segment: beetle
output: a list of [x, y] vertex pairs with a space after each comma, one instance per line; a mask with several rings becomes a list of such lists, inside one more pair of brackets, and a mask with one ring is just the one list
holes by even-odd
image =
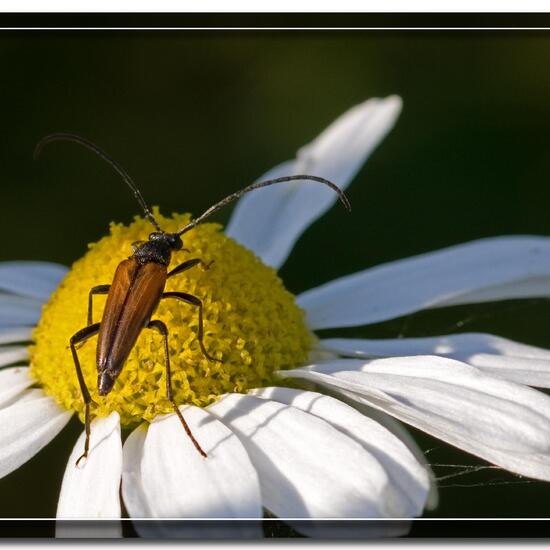
[[[98, 334], [96, 361], [98, 377], [97, 384], [99, 396], [105, 396], [110, 392], [142, 330], [148, 328], [158, 331], [164, 339], [166, 378], [166, 395], [187, 434], [198, 452], [206, 459], [207, 455], [195, 438], [172, 396], [170, 358], [168, 344], [168, 329], [161, 320], [151, 318], [161, 299], [177, 299], [198, 309], [198, 329], [197, 338], [203, 355], [210, 361], [219, 361], [208, 354], [203, 341], [203, 304], [200, 298], [184, 292], [164, 292], [166, 280], [200, 264], [205, 270], [211, 266], [199, 258], [191, 258], [168, 271], [173, 251], [184, 250], [181, 236], [195, 227], [222, 207], [253, 190], [280, 183], [297, 180], [310, 181], [324, 184], [336, 192], [346, 208], [351, 211], [350, 204], [345, 194], [337, 185], [321, 177], [309, 175], [299, 175], [285, 176], [254, 183], [225, 197], [175, 233], [167, 233], [160, 226], [134, 183], [126, 171], [102, 149], [87, 139], [71, 133], [55, 133], [43, 137], [36, 146], [34, 154], [35, 160], [39, 156], [44, 146], [55, 141], [71, 141], [81, 145], [95, 153], [112, 166], [130, 188], [147, 218], [155, 229], [148, 237], [147, 241], [132, 244], [133, 254], [118, 265], [111, 284], [102, 284], [89, 289], [87, 325], [70, 337], [70, 346], [80, 388], [85, 406], [85, 448], [75, 465], [88, 456], [90, 441], [90, 407], [92, 400], [83, 375], [76, 347]], [[101, 321], [93, 324], [93, 295], [108, 294]]]

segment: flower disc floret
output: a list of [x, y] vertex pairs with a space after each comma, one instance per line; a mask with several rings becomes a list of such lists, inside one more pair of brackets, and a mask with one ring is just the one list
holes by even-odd
[[[180, 291], [196, 295], [204, 303], [204, 343], [208, 353], [223, 362], [209, 362], [202, 353], [198, 341], [198, 312], [196, 307], [172, 299], [162, 300], [152, 318], [162, 320], [168, 328], [173, 392], [176, 403], [206, 406], [225, 393], [242, 391], [275, 383], [273, 371], [297, 366], [305, 361], [311, 346], [312, 336], [305, 324], [303, 311], [297, 306], [293, 295], [285, 289], [275, 271], [265, 265], [252, 253], [225, 235], [218, 224], [202, 224], [185, 234], [184, 249], [173, 253], [170, 269], [191, 258], [200, 258], [212, 267], [206, 270], [196, 266], [167, 280], [166, 291]], [[131, 225], [111, 224], [110, 235], [90, 245], [87, 253], [76, 262], [44, 307], [40, 321], [33, 335], [34, 344], [31, 348], [31, 374], [62, 407], [78, 412], [83, 420], [84, 406], [69, 345], [69, 338], [87, 324], [88, 293], [93, 286], [110, 283], [119, 262], [131, 255], [131, 243], [146, 240], [151, 230], [149, 222], [138, 217]], [[92, 410], [94, 415], [104, 416], [115, 410], [120, 414], [122, 425], [131, 426], [173, 410], [166, 398], [166, 370], [162, 335], [144, 328], [111, 392], [103, 398], [97, 393], [96, 336], [77, 348], [83, 373], [95, 405]], [[155, 208], [155, 216], [165, 231], [173, 232], [190, 221], [188, 214], [163, 218]], [[93, 323], [101, 320], [106, 296], [97, 294], [93, 299]]]

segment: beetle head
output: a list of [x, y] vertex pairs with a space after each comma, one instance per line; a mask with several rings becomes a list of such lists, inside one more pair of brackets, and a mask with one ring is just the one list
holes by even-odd
[[175, 250], [179, 250], [183, 248], [183, 243], [181, 237], [176, 233], [167, 233], [160, 231], [150, 233], [149, 238], [150, 241], [160, 241], [167, 244], [171, 249]]

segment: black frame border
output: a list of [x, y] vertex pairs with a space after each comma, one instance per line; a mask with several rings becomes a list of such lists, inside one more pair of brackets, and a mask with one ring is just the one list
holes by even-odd
[[[0, 31], [47, 31], [132, 31], [155, 30], [165, 32], [185, 30], [210, 31], [255, 31], [270, 30], [281, 32], [297, 30], [383, 31], [477, 31], [550, 30], [550, 13], [338, 13], [248, 13], [99, 13], [84, 12], [80, 13], [0, 13]], [[514, 539], [550, 539], [550, 519], [508, 518], [450, 518], [440, 519], [422, 518], [407, 520], [385, 520], [391, 523], [410, 522], [411, 529], [406, 539], [453, 539], [468, 538], [509, 540]], [[28, 519], [0, 518], [0, 538], [50, 538], [55, 536], [56, 519]], [[357, 521], [337, 521], [325, 520], [326, 525], [352, 531]], [[267, 531], [281, 527], [284, 522], [278, 519], [259, 520]], [[112, 519], [96, 522], [88, 522], [86, 527], [99, 531], [113, 524]], [[121, 519], [124, 536], [132, 536], [133, 529], [128, 530], [129, 524], [140, 520]], [[212, 520], [193, 520], [208, 527]], [[367, 519], [359, 523], [369, 524]]]
[[122, 30], [151, 29], [167, 30], [172, 29], [274, 29], [279, 30], [290, 29], [378, 29], [382, 30], [459, 29], [470, 30], [503, 29], [550, 29], [550, 13], [355, 13], [306, 13], [302, 12], [290, 13], [249, 13], [99, 13], [83, 12], [81, 13], [0, 13], [0, 29], [75, 29], [118, 29]]

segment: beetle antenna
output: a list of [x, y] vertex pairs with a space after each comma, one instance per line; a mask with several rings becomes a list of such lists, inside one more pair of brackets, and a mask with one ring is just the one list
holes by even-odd
[[69, 141], [77, 143], [85, 147], [95, 153], [113, 167], [115, 171], [119, 174], [132, 191], [134, 196], [142, 208], [147, 218], [158, 231], [163, 232], [151, 211], [148, 207], [140, 192], [126, 171], [111, 157], [99, 147], [87, 139], [77, 135], [69, 133], [56, 133], [44, 136], [36, 145], [33, 156], [36, 161], [43, 149], [47, 144], [56, 141]]
[[308, 181], [321, 183], [326, 185], [332, 189], [338, 194], [341, 201], [348, 211], [351, 211], [351, 205], [346, 195], [337, 185], [326, 179], [317, 176], [307, 175], [296, 175], [292, 176], [286, 176], [267, 180], [260, 182], [254, 183], [240, 190], [229, 195], [214, 205], [209, 208], [202, 214], [177, 232], [179, 236], [195, 227], [205, 219], [226, 205], [232, 202], [247, 193], [256, 189], [280, 183], [298, 180]]

